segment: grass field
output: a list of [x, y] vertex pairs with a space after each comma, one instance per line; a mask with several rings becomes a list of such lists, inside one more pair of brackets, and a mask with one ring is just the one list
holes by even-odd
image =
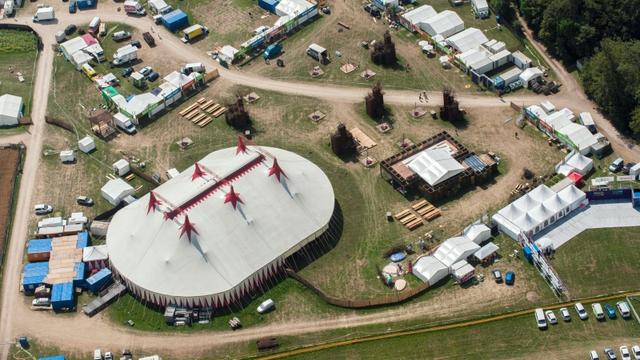
[[[24, 105], [23, 113], [27, 117], [30, 113], [33, 88], [33, 83], [35, 76], [36, 63], [38, 52], [36, 39], [31, 33], [23, 31], [2, 29], [0, 32], [0, 95], [7, 93], [22, 97]], [[21, 73], [24, 78], [24, 82], [19, 82], [17, 73]], [[3, 130], [2, 134], [6, 134]]]
[[386, 340], [358, 344], [289, 358], [291, 359], [387, 359], [391, 358], [414, 359], [466, 359], [470, 358], [505, 359], [543, 357], [553, 359], [585, 359], [589, 350], [596, 349], [601, 354], [604, 346], [611, 346], [615, 349], [624, 344], [631, 346], [630, 340], [636, 340], [640, 334], [640, 325], [634, 320], [626, 320], [618, 319], [599, 322], [594, 319], [583, 321], [575, 319], [569, 323], [561, 322], [545, 331], [538, 330], [532, 315], [526, 315], [520, 317], [497, 321], [492, 323], [464, 328], [409, 336]]
[[618, 291], [640, 289], [640, 269], [638, 265], [638, 252], [631, 250], [640, 248], [639, 228], [615, 228], [611, 229], [593, 229], [585, 231], [558, 249], [552, 263], [560, 276], [566, 283], [572, 296], [576, 298], [612, 293]]

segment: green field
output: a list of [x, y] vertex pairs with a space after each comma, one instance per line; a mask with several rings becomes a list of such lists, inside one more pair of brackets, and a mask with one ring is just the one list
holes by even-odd
[[[37, 40], [31, 33], [24, 31], [2, 29], [0, 32], [0, 95], [7, 93], [22, 97], [24, 105], [24, 115], [29, 116], [31, 108], [32, 96], [38, 50], [37, 49]], [[22, 73], [24, 81], [20, 82], [16, 73]]]
[[585, 359], [590, 349], [597, 349], [602, 355], [602, 347], [610, 345], [616, 349], [630, 339], [637, 339], [640, 334], [640, 325], [634, 320], [624, 320], [620, 319], [598, 322], [593, 319], [582, 321], [575, 319], [569, 323], [561, 322], [545, 331], [541, 331], [537, 329], [533, 315], [526, 315], [518, 317], [470, 327], [400, 337], [392, 339], [368, 342], [291, 357], [290, 359], [387, 359], [395, 358], [408, 359], [466, 359], [473, 358], [492, 359], [535, 358], [550, 354], [553, 358], [572, 359]]
[[573, 298], [578, 298], [612, 293], [618, 291], [640, 289], [640, 268], [638, 264], [638, 254], [636, 250], [640, 248], [639, 228], [629, 228], [593, 229], [585, 231], [561, 247], [556, 253], [552, 263], [560, 276], [566, 283]]

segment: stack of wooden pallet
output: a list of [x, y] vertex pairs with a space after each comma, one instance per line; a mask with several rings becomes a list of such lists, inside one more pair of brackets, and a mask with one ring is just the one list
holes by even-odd
[[215, 103], [213, 100], [209, 100], [202, 96], [201, 98], [181, 111], [180, 111], [179, 115], [190, 121], [194, 124], [199, 126], [202, 128], [224, 113], [227, 109], [219, 104]]
[[412, 204], [410, 208], [404, 210], [394, 215], [394, 218], [410, 230], [413, 230], [423, 225], [423, 220], [429, 221], [433, 220], [441, 215], [441, 210], [430, 203], [426, 200], [421, 200], [413, 204]]
[[417, 212], [420, 217], [425, 220], [429, 221], [433, 220], [441, 215], [441, 210], [430, 203], [426, 200], [422, 200], [412, 205], [412, 209]]
[[418, 227], [422, 225], [422, 219], [414, 214], [410, 209], [406, 209], [394, 215], [399, 222], [410, 230], [413, 230]]

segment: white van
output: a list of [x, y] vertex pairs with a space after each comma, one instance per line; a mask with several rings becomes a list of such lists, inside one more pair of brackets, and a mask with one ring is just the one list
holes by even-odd
[[547, 327], [547, 323], [544, 312], [542, 308], [539, 308], [535, 309], [535, 316], [538, 328], [541, 329], [546, 329]]
[[580, 303], [576, 303], [574, 306], [575, 309], [579, 316], [581, 320], [587, 320], [588, 318], [588, 314], [585, 309], [583, 305]]
[[102, 353], [100, 349], [95, 349], [94, 352], [93, 359], [96, 360], [102, 360]]
[[625, 301], [618, 301], [616, 305], [622, 317], [625, 318], [625, 319], [630, 317], [631, 315], [629, 306], [627, 302]]
[[263, 314], [268, 312], [275, 308], [275, 302], [271, 299], [267, 299], [258, 306], [257, 311], [258, 313]]
[[597, 320], [604, 320], [605, 316], [603, 309], [600, 303], [593, 303], [592, 305], [592, 309], [595, 316]]

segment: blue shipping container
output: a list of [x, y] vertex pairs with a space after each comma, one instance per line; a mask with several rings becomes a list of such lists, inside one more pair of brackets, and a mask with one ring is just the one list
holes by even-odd
[[46, 252], [50, 252], [52, 248], [51, 241], [50, 237], [45, 239], [33, 239], [28, 241], [27, 246], [27, 253], [30, 254]]
[[108, 268], [104, 268], [99, 271], [90, 277], [86, 279], [87, 286], [88, 290], [94, 293], [97, 293], [106, 288], [112, 281], [112, 272]]
[[76, 248], [84, 248], [90, 245], [89, 239], [89, 235], [87, 231], [83, 231], [83, 232], [78, 233], [77, 238], [77, 244]]
[[92, 8], [96, 6], [96, 2], [93, 0], [77, 0], [76, 2], [78, 9], [85, 9]]
[[280, 1], [278, 0], [258, 0], [258, 5], [265, 10], [270, 11], [268, 12], [274, 13], [276, 12], [276, 8]]
[[37, 359], [39, 360], [65, 360], [65, 356], [63, 355], [53, 355], [55, 356], [41, 357]]
[[162, 21], [164, 26], [170, 31], [175, 32], [189, 25], [188, 18], [187, 14], [182, 11], [178, 9], [171, 12], [167, 14], [162, 16]]
[[69, 281], [68, 283], [54, 284], [52, 288], [51, 295], [51, 302], [53, 310], [73, 309], [75, 306], [74, 302], [75, 298], [73, 283]]
[[37, 287], [41, 286], [43, 283], [46, 276], [47, 275], [36, 275], [32, 276], [24, 276], [22, 280], [22, 284], [24, 291], [25, 295], [32, 295]]
[[76, 276], [74, 277], [73, 284], [76, 287], [80, 287], [84, 288], [85, 286], [85, 263], [81, 262], [75, 264], [74, 269], [76, 273]]

